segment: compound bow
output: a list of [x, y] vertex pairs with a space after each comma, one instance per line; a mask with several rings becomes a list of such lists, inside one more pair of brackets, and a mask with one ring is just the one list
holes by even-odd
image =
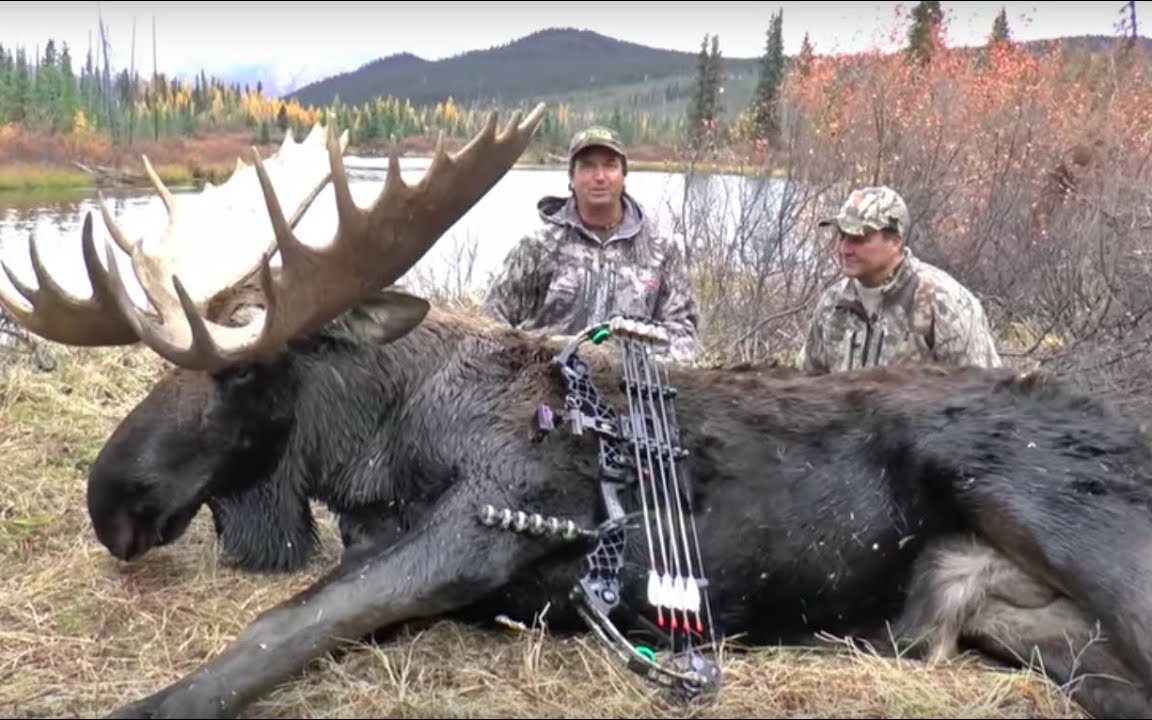
[[[681, 464], [687, 453], [681, 446], [674, 408], [675, 389], [669, 385], [665, 366], [653, 357], [668, 341], [667, 331], [655, 324], [629, 317], [620, 317], [592, 326], [573, 338], [554, 360], [568, 387], [563, 414], [576, 436], [590, 431], [598, 437], [601, 500], [606, 518], [595, 530], [581, 528], [572, 521], [484, 506], [479, 516], [483, 524], [527, 534], [593, 543], [587, 558], [588, 569], [570, 593], [582, 618], [631, 670], [688, 698], [718, 689], [721, 675], [718, 665], [704, 656], [697, 644], [706, 636], [715, 651], [716, 641], [685, 468]], [[609, 617], [621, 601], [619, 573], [623, 565], [628, 524], [635, 514], [626, 513], [618, 493], [627, 485], [637, 494], [648, 547], [647, 603], [655, 610], [655, 625], [666, 634], [674, 655], [668, 664], [658, 663], [654, 651], [631, 644]], [[612, 336], [620, 343], [623, 374], [620, 385], [628, 399], [628, 414], [619, 416], [602, 398], [577, 350], [585, 341], [599, 344]], [[537, 410], [538, 439], [555, 429], [555, 413], [544, 403]]]

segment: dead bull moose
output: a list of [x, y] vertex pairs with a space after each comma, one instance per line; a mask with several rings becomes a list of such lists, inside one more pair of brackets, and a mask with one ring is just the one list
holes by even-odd
[[[83, 258], [94, 290], [90, 300], [67, 297], [32, 253], [39, 289], [15, 283], [21, 297], [3, 295], [4, 306], [34, 332], [64, 343], [93, 346], [141, 342], [177, 366], [116, 428], [89, 471], [89, 509], [98, 539], [125, 561], [178, 538], [203, 504], [210, 506], [224, 550], [237, 564], [255, 570], [290, 570], [302, 566], [316, 542], [308, 499], [325, 502], [338, 514], [346, 547], [343, 561], [316, 585], [259, 615], [225, 652], [165, 689], [114, 711], [116, 717], [230, 717], [340, 643], [418, 618], [449, 616], [481, 621], [503, 613], [527, 622], [547, 604], [553, 629], [586, 628], [570, 593], [588, 570], [588, 546], [489, 526], [477, 519], [487, 505], [596, 528], [605, 518], [596, 434], [555, 430], [541, 439], [533, 422], [541, 405], [563, 409], [569, 390], [554, 361], [561, 347], [551, 340], [437, 311], [393, 284], [517, 161], [544, 116], [539, 107], [497, 133], [495, 115], [477, 138], [455, 156], [439, 151], [421, 182], [407, 186], [393, 160], [381, 196], [367, 209], [353, 203], [342, 160], [342, 142], [329, 127], [326, 153], [287, 143], [278, 158], [249, 167], [272, 222], [248, 231], [272, 243], [245, 259], [246, 267], [197, 286], [177, 270], [178, 223], [193, 221], [154, 178], [173, 220], [155, 252], [130, 244], [105, 210], [104, 220], [117, 244], [129, 254], [155, 315], [134, 305], [107, 244], [107, 270], [98, 257], [89, 216], [83, 228]], [[1012, 664], [1042, 654], [1044, 669], [1094, 715], [1148, 717], [1152, 676], [1152, 453], [1137, 426], [1095, 401], [1038, 376], [976, 369], [879, 369], [815, 378], [755, 368], [699, 369], [671, 367], [691, 508], [714, 631], [765, 643], [807, 643], [816, 632], [897, 639], [929, 657], [945, 657], [970, 647]], [[329, 164], [340, 223], [330, 247], [308, 247], [297, 240], [268, 167], [285, 187], [311, 171], [295, 169], [319, 158]], [[647, 595], [649, 541], [639, 524], [628, 527], [616, 620], [625, 631], [652, 627]], [[614, 407], [623, 408], [622, 363], [604, 345], [586, 356], [592, 383]], [[253, 207], [234, 202], [210, 219], [224, 223]], [[212, 196], [224, 197], [242, 182], [240, 173]], [[636, 495], [624, 492], [625, 511], [640, 512]], [[267, 260], [278, 247], [282, 266], [274, 271]]]

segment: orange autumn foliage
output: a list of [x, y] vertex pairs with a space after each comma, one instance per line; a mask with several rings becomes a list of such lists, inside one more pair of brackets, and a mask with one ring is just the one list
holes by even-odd
[[[931, 63], [921, 68], [901, 53], [811, 58], [806, 72], [794, 72], [785, 80], [784, 103], [822, 156], [816, 172], [829, 172], [846, 183], [876, 182], [929, 184], [969, 198], [987, 197], [993, 178], [1009, 174], [1043, 183], [1046, 174], [1075, 151], [1090, 147], [1099, 152], [1117, 151], [1133, 157], [1152, 152], [1152, 80], [1147, 59], [1138, 48], [1090, 54], [1064, 51], [1055, 43], [1040, 53], [1009, 42], [984, 49], [938, 49]], [[963, 217], [955, 217], [956, 230], [962, 230]]]
[[[933, 252], [977, 274], [976, 266], [996, 259], [990, 251], [1028, 250], [1057, 232], [1052, 215], [1064, 207], [1071, 184], [1101, 202], [1123, 207], [1124, 188], [1147, 187], [1147, 160], [1152, 154], [1152, 80], [1148, 59], [1138, 46], [1090, 53], [1063, 49], [1056, 43], [1039, 51], [1008, 42], [983, 49], [938, 47], [930, 63], [921, 67], [902, 53], [869, 53], [846, 57], [815, 57], [787, 78], [783, 96], [793, 127], [810, 156], [797, 166], [807, 179], [831, 184], [842, 195], [851, 184], [888, 183], [900, 189], [909, 201], [921, 241]], [[1015, 245], [987, 242], [989, 234], [1013, 235]]]
[[[1024, 45], [1007, 42], [979, 48], [947, 48], [941, 32], [926, 64], [916, 63], [893, 34], [892, 52], [798, 56], [790, 63], [780, 95], [781, 132], [774, 145], [740, 149], [739, 157], [774, 173], [783, 181], [771, 195], [742, 197], [771, 213], [752, 232], [735, 232], [741, 263], [734, 271], [715, 263], [706, 266], [720, 292], [706, 310], [714, 325], [725, 322], [748, 339], [746, 353], [791, 350], [800, 344], [815, 292], [838, 276], [833, 235], [816, 227], [816, 219], [834, 211], [854, 185], [885, 183], [901, 191], [908, 203], [913, 220], [905, 241], [918, 256], [947, 270], [975, 292], [985, 306], [1006, 358], [1026, 368], [1039, 361], [1100, 388], [1137, 388], [1139, 378], [1152, 376], [1146, 348], [1152, 336], [1152, 299], [1145, 290], [1152, 273], [1152, 73], [1145, 45], [1100, 41], [1091, 49], [1066, 42]], [[724, 220], [701, 211], [690, 231], [703, 236]], [[704, 258], [716, 242], [694, 241], [694, 258]], [[749, 292], [733, 292], [746, 277]]]

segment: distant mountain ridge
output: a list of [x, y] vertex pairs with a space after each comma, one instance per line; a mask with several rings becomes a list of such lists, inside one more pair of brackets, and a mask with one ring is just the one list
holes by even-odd
[[[328, 106], [338, 97], [344, 103], [358, 105], [380, 96], [403, 98], [418, 106], [430, 106], [451, 98], [459, 104], [505, 105], [540, 100], [576, 99], [606, 106], [634, 103], [644, 96], [666, 94], [668, 99], [684, 105], [696, 70], [697, 53], [656, 48], [590, 31], [571, 28], [549, 28], [488, 49], [473, 50], [432, 62], [405, 51], [304, 85], [285, 95], [305, 105]], [[750, 97], [756, 80], [760, 58], [723, 57], [729, 103], [740, 108]], [[1120, 37], [1084, 35], [1056, 39], [1064, 48], [1098, 52], [1124, 41]], [[1054, 40], [1030, 40], [1021, 44], [1038, 51]], [[1152, 40], [1141, 36], [1138, 43], [1147, 51], [1152, 49]]]
[[[697, 53], [654, 48], [589, 31], [570, 28], [553, 28], [539, 31], [502, 45], [471, 51], [433, 62], [405, 52], [372, 61], [353, 71], [337, 74], [297, 89], [288, 96], [305, 105], [326, 106], [338, 98], [348, 104], [359, 104], [378, 96], [404, 97], [416, 105], [433, 105], [450, 97], [459, 103], [506, 103], [547, 95], [594, 90], [607, 86], [636, 84], [694, 72]], [[760, 61], [756, 58], [725, 58], [726, 67], [733, 71], [753, 70]]]

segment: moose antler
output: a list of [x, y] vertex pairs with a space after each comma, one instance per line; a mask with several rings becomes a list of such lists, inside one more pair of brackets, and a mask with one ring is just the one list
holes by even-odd
[[[526, 118], [518, 111], [499, 134], [494, 112], [479, 135], [454, 156], [445, 151], [441, 134], [432, 163], [420, 182], [410, 186], [401, 178], [398, 154], [391, 153], [384, 189], [369, 208], [361, 209], [353, 201], [342, 159], [347, 133], [337, 138], [333, 126], [328, 125], [325, 168], [320, 172], [318, 150], [322, 131], [318, 124], [298, 147], [286, 141], [275, 157], [264, 162], [255, 150], [252, 166], [238, 161], [236, 173], [220, 187], [209, 185], [197, 196], [172, 197], [144, 157], [145, 168], [169, 213], [169, 225], [155, 250], [131, 243], [115, 222], [101, 195], [100, 204], [104, 221], [117, 245], [130, 256], [134, 274], [154, 313], [138, 308], [127, 290], [111, 243], [105, 242], [106, 267], [99, 260], [90, 213], [81, 232], [82, 255], [92, 289], [91, 298], [72, 296], [45, 269], [37, 242], [30, 242], [31, 263], [39, 288], [28, 288], [1, 259], [0, 266], [33, 309], [27, 310], [0, 285], [0, 304], [30, 331], [54, 341], [75, 345], [118, 345], [140, 341], [172, 363], [190, 369], [213, 370], [277, 351], [293, 336], [316, 329], [362, 299], [395, 282], [508, 171], [523, 152], [543, 118], [544, 104], [538, 105]], [[204, 317], [211, 300], [256, 273], [264, 294], [265, 313], [243, 327], [225, 326]], [[329, 179], [333, 183], [339, 219], [338, 230], [329, 246], [314, 249], [298, 241], [292, 229]], [[194, 222], [208, 219], [239, 245], [218, 257], [195, 256], [198, 233], [213, 232]], [[299, 204], [293, 220], [286, 220], [280, 206], [283, 197]], [[275, 277], [269, 262], [278, 249], [282, 266]], [[192, 257], [211, 264], [203, 269], [189, 267]], [[189, 197], [196, 197], [203, 207], [188, 206]], [[263, 201], [255, 198], [255, 176]]]
[[157, 276], [158, 269], [135, 264], [135, 271], [160, 319], [145, 314], [131, 301], [113, 257], [111, 244], [107, 244], [108, 270], [98, 264], [91, 232], [83, 234], [84, 256], [100, 303], [113, 303], [133, 333], [159, 355], [184, 368], [212, 371], [276, 352], [294, 336], [314, 330], [398, 279], [511, 168], [527, 146], [543, 118], [542, 102], [522, 121], [523, 113], [516, 112], [502, 132], [497, 133], [497, 115], [490, 113], [485, 128], [456, 155], [446, 153], [441, 133], [431, 164], [418, 184], [409, 185], [402, 179], [398, 154], [392, 152], [384, 187], [370, 208], [362, 209], [353, 201], [335, 132], [329, 132], [328, 152], [339, 222], [335, 236], [327, 247], [314, 248], [301, 243], [284, 217], [276, 191], [258, 154], [254, 162], [281, 259], [281, 271], [274, 276], [270, 263], [272, 252], [266, 253], [254, 264], [264, 296], [264, 313], [244, 326], [232, 327], [208, 320], [179, 275], [171, 274], [171, 288]]
[[[168, 214], [167, 229], [153, 248], [131, 242], [115, 221], [102, 193], [98, 201], [105, 225], [120, 249], [130, 257], [137, 280], [159, 315], [165, 319], [183, 311], [168, 282], [178, 273], [184, 280], [192, 304], [204, 308], [212, 297], [250, 274], [253, 267], [276, 246], [267, 217], [255, 212], [257, 193], [264, 193], [267, 178], [260, 179], [256, 168], [238, 159], [234, 173], [220, 186], [208, 182], [199, 194], [173, 195], [158, 176], [145, 155], [143, 165]], [[28, 250], [38, 288], [29, 287], [0, 259], [0, 267], [31, 309], [0, 285], [0, 306], [31, 332], [57, 342], [78, 346], [125, 345], [139, 341], [139, 327], [124, 311], [99, 262], [94, 243], [91, 213], [85, 216], [82, 232], [83, 257], [92, 291], [89, 299], [70, 294], [46, 268], [39, 243], [33, 237]], [[301, 218], [329, 178], [327, 136], [319, 124], [298, 144], [287, 134], [279, 150], [264, 165], [263, 174], [273, 173], [281, 194], [299, 204], [293, 224]], [[205, 242], [222, 227], [234, 233], [226, 253], [212, 254], [204, 251]], [[115, 258], [108, 248], [108, 265], [115, 269]], [[346, 132], [340, 138], [341, 147], [347, 146]], [[199, 268], [192, 263], [198, 259], [205, 264]]]

